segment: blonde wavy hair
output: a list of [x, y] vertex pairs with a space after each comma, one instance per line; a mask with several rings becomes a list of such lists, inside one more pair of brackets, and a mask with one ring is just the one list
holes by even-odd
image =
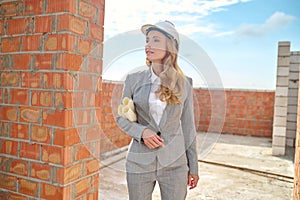
[[[178, 57], [178, 53], [177, 44], [175, 40], [168, 37], [167, 36], [166, 54], [164, 58], [163, 59], [163, 69], [159, 76], [161, 80], [161, 84], [156, 93], [161, 101], [165, 102], [168, 104], [166, 105], [180, 104], [182, 103], [180, 99], [183, 95], [183, 82], [185, 78], [185, 76], [183, 72], [177, 62]], [[147, 58], [146, 60], [146, 64], [150, 67], [152, 63]]]

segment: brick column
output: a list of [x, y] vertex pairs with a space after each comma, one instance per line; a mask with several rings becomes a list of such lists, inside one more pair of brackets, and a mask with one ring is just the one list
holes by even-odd
[[99, 179], [98, 174], [99, 167], [100, 133], [100, 127], [97, 116], [101, 113], [100, 103], [101, 97], [102, 47], [103, 38], [104, 0], [9, 0], [1, 2], [0, 35], [1, 46], [0, 51], [0, 104], [0, 199], [61, 199], [65, 200], [76, 199], [97, 199]]
[[290, 59], [290, 42], [279, 42], [278, 51], [277, 72], [277, 76], [275, 96], [274, 114], [273, 129], [272, 152], [273, 155], [285, 155], [286, 137], [287, 114], [288, 96], [289, 73]]

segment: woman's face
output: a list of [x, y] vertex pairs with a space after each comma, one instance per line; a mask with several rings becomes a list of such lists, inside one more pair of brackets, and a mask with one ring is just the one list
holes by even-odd
[[146, 39], [145, 51], [147, 59], [153, 63], [162, 63], [162, 59], [165, 57], [166, 53], [167, 37], [162, 33], [158, 31], [154, 30], [152, 30], [147, 34]]

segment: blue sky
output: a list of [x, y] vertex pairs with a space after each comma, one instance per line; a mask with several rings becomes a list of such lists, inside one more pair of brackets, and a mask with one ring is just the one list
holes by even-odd
[[[167, 19], [173, 22], [180, 33], [194, 41], [203, 49], [212, 60], [225, 88], [257, 89], [261, 90], [274, 90], [276, 85], [277, 46], [279, 41], [291, 41], [291, 51], [300, 51], [300, 0], [205, 0], [153, 0], [149, 1], [143, 0], [110, 0], [106, 1], [105, 14], [105, 22], [104, 29], [105, 33], [104, 44], [111, 39], [125, 32], [138, 29], [144, 24], [149, 23], [154, 23], [158, 21]], [[116, 59], [103, 74], [104, 79], [109, 79], [118, 80], [123, 79], [125, 74], [132, 70], [132, 66], [136, 67], [144, 64], [144, 56], [143, 51], [131, 53]], [[187, 74], [193, 76], [195, 85], [200, 87], [205, 85], [205, 81], [201, 80], [201, 74], [197, 77], [191, 67], [182, 61], [181, 64]]]

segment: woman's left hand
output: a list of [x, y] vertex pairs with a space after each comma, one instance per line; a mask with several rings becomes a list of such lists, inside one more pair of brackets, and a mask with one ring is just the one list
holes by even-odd
[[199, 176], [195, 174], [189, 174], [188, 177], [188, 186], [190, 186], [190, 188], [188, 189], [192, 189], [196, 187], [199, 179]]

